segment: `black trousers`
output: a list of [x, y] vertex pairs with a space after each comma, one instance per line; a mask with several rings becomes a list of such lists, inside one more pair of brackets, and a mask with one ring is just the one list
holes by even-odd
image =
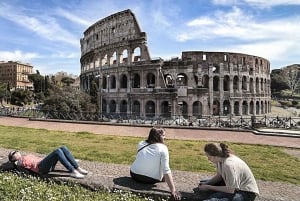
[[138, 182], [150, 184], [154, 184], [160, 182], [161, 182], [161, 181], [147, 176], [134, 173], [131, 171], [130, 170], [130, 174], [132, 178], [132, 179]]

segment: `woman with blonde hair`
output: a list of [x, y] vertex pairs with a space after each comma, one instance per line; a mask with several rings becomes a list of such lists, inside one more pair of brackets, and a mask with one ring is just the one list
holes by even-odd
[[[257, 184], [252, 172], [247, 164], [241, 159], [235, 155], [231, 153], [227, 145], [223, 143], [209, 143], [205, 145], [204, 150], [208, 160], [215, 164], [217, 172], [212, 178], [204, 182], [200, 182], [199, 186], [199, 190], [208, 191], [215, 191], [206, 201], [222, 200], [243, 201], [254, 201], [256, 196], [259, 195], [259, 192]], [[217, 185], [224, 180], [225, 185]]]

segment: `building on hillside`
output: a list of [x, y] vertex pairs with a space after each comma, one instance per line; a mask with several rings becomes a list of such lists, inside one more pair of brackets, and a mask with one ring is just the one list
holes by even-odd
[[173, 58], [167, 61], [160, 58], [151, 59], [148, 49], [146, 33], [142, 31], [133, 13], [129, 10], [124, 10], [100, 20], [89, 27], [84, 33], [84, 37], [80, 40], [81, 46], [81, 65], [80, 84], [81, 90], [90, 91], [93, 82], [97, 82], [99, 89], [99, 102], [101, 114], [116, 114], [125, 116], [152, 117], [173, 117], [177, 115], [200, 117], [204, 115], [260, 115], [269, 113], [271, 109], [270, 74], [270, 64], [268, 60], [258, 56], [228, 52], [183, 51], [181, 58]]
[[28, 76], [30, 74], [32, 74], [33, 70], [33, 66], [27, 63], [22, 63], [18, 61], [10, 61], [6, 62], [2, 61], [0, 63], [0, 82], [5, 83], [9, 83], [10, 88], [12, 89], [16, 89], [20, 88], [25, 89], [29, 89], [29, 90], [33, 89], [33, 83], [29, 81]]

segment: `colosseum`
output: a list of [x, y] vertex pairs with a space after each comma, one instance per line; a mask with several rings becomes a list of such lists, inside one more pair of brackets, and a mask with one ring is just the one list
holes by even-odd
[[151, 58], [147, 45], [147, 38], [146, 33], [142, 32], [134, 13], [130, 10], [124, 10], [97, 21], [84, 32], [84, 37], [80, 40], [81, 46], [81, 71], [80, 80], [81, 90], [90, 91], [92, 82], [97, 83], [99, 108], [100, 115], [115, 114], [128, 117], [155, 118], [163, 117], [168, 118], [180, 115], [184, 117], [199, 117], [207, 115], [229, 116], [254, 115], [262, 115], [270, 112], [271, 108], [270, 101], [270, 62], [262, 57], [238, 53], [223, 52], [189, 51], [182, 52], [181, 58], [175, 57], [169, 60], [164, 60], [160, 58]]

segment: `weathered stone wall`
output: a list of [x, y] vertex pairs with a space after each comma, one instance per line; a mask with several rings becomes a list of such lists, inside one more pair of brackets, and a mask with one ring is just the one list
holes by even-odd
[[169, 117], [173, 116], [198, 117], [204, 115], [260, 115], [270, 112], [270, 65], [269, 61], [261, 57], [239, 53], [194, 51], [182, 52], [182, 57], [165, 61], [161, 59], [151, 59], [148, 51], [146, 33], [142, 32], [134, 15], [129, 9], [107, 17], [97, 22], [86, 30], [81, 41], [81, 89], [88, 91], [92, 82], [98, 83], [99, 91], [99, 102], [102, 114], [115, 114], [127, 116], [152, 117]]

